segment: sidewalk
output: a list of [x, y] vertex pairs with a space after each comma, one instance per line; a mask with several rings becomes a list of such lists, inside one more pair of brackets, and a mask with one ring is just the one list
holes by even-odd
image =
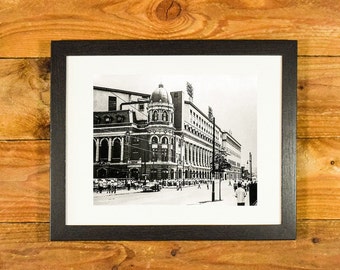
[[[213, 203], [216, 203], [223, 204], [227, 206], [237, 206], [237, 201], [235, 195], [234, 188], [233, 190], [233, 185], [229, 185], [229, 181], [227, 180], [225, 180], [221, 182], [221, 199], [220, 201], [219, 194], [220, 196], [218, 188], [215, 189], [215, 200], [214, 202], [210, 201]], [[247, 195], [245, 199], [245, 206], [249, 206], [249, 192], [247, 192]]]

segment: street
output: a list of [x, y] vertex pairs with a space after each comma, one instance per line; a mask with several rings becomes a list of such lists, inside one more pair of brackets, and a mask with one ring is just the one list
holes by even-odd
[[[229, 185], [229, 181], [221, 181], [221, 201], [217, 180], [215, 187], [215, 201], [212, 202], [212, 187], [211, 183], [208, 190], [206, 184], [201, 184], [201, 188], [198, 188], [198, 185], [192, 186], [184, 186], [181, 190], [177, 190], [175, 186], [169, 187], [164, 187], [160, 192], [144, 192], [140, 189], [136, 190], [132, 189], [129, 191], [126, 189], [122, 190], [118, 190], [116, 194], [107, 193], [104, 190], [103, 193], [94, 193], [94, 205], [151, 205], [149, 204], [157, 205], [196, 205], [208, 203], [213, 203], [223, 204], [227, 206], [236, 206], [236, 200], [234, 193], [233, 186]], [[246, 206], [249, 206], [249, 194], [246, 199]]]

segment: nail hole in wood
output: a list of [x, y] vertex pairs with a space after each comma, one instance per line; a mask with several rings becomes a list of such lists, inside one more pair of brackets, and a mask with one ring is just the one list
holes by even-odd
[[172, 249], [171, 251], [171, 255], [174, 256], [176, 256], [177, 252], [177, 250], [176, 249]]
[[312, 237], [312, 242], [315, 244], [320, 242], [320, 239], [316, 237], [314, 237], [313, 239]]

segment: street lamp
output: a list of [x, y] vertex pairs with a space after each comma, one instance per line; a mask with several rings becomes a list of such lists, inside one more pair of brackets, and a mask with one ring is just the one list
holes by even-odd
[[215, 118], [214, 116], [212, 120], [213, 122], [213, 149], [212, 166], [212, 201], [215, 201]]

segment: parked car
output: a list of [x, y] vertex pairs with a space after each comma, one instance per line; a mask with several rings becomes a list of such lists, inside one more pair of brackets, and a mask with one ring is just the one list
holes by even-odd
[[160, 191], [161, 189], [161, 187], [158, 182], [147, 182], [146, 184], [142, 186], [143, 192], [145, 192]]

